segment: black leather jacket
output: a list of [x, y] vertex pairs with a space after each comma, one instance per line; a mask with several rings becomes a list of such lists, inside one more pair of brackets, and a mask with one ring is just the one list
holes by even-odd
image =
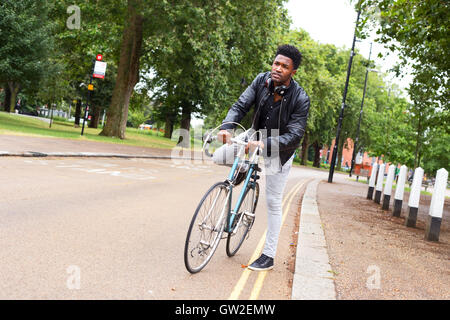
[[[274, 134], [272, 130], [271, 136], [263, 138], [265, 149], [265, 155], [276, 156], [278, 149], [281, 165], [287, 162], [299, 146], [304, 133], [306, 129], [307, 120], [310, 104], [310, 99], [304, 90], [297, 82], [292, 79], [288, 90], [282, 98], [280, 108], [280, 113], [276, 112], [271, 116], [278, 119], [269, 119], [274, 125], [267, 129], [279, 129], [279, 134]], [[251, 106], [255, 105], [255, 110], [253, 118], [252, 126], [255, 130], [259, 130], [259, 114], [261, 109], [272, 94], [265, 84], [270, 75], [270, 71], [258, 75], [252, 83], [241, 95], [236, 103], [232, 106], [223, 122], [235, 122], [239, 123], [242, 119], [250, 110]], [[228, 124], [223, 124], [220, 129], [232, 129], [236, 125]]]

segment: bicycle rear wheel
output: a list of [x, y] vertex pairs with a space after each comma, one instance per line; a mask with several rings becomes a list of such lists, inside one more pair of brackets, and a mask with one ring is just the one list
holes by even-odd
[[236, 215], [233, 223], [232, 230], [235, 229], [237, 224], [237, 230], [228, 234], [226, 246], [226, 252], [229, 257], [231, 257], [235, 255], [242, 245], [242, 244], [249, 232], [254, 222], [255, 216], [254, 216], [259, 197], [259, 185], [256, 181], [253, 189], [249, 184], [245, 192], [243, 201], [239, 209], [239, 213]]
[[202, 270], [208, 263], [212, 257], [220, 241], [225, 225], [226, 218], [228, 215], [230, 203], [228, 196], [229, 190], [228, 185], [222, 181], [213, 185], [205, 194], [197, 207], [190, 224], [186, 238], [184, 254], [184, 260], [186, 268], [190, 273], [196, 273]]

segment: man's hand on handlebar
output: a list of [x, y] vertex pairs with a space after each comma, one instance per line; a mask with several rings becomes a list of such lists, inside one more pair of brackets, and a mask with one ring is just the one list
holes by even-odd
[[[217, 140], [225, 144], [226, 143], [230, 144], [232, 143], [231, 138], [232, 140], [232, 136], [230, 132], [226, 130], [220, 130], [217, 135]], [[245, 148], [245, 153], [252, 152], [259, 146], [260, 150], [264, 150], [264, 143], [261, 141], [252, 141], [248, 142]]]
[[262, 151], [264, 148], [264, 143], [261, 141], [249, 141], [245, 149], [245, 153], [248, 153], [250, 149], [250, 152], [254, 152], [255, 149], [259, 146]]
[[224, 144], [226, 143], [231, 144], [231, 137], [232, 137], [231, 133], [226, 130], [220, 130], [217, 135], [217, 140], [223, 143]]

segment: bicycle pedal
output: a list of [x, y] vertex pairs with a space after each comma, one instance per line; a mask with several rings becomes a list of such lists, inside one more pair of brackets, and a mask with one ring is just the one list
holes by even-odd
[[213, 228], [210, 226], [203, 224], [202, 225], [201, 223], [197, 225], [202, 229], [210, 230], [212, 231], [216, 231], [215, 228]]
[[210, 243], [203, 240], [198, 241], [200, 242], [200, 244], [210, 247]]

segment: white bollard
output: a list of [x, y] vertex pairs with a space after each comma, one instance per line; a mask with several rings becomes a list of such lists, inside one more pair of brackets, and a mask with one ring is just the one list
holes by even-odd
[[378, 167], [378, 163], [374, 163], [372, 167], [371, 175], [369, 181], [369, 187], [368, 191], [367, 198], [368, 199], [372, 200], [374, 188], [375, 186], [376, 175]]
[[384, 176], [385, 168], [385, 164], [381, 164], [379, 168], [378, 173], [376, 188], [375, 197], [374, 201], [379, 204], [380, 204], [382, 191], [383, 189]]
[[408, 227], [415, 227], [416, 225], [417, 216], [419, 204], [421, 188], [423, 178], [424, 170], [418, 166], [415, 171], [412, 186], [411, 184], [411, 189], [409, 197], [408, 205], [409, 209], [406, 218], [405, 225]]
[[445, 200], [445, 195], [448, 177], [448, 171], [442, 167], [441, 169], [437, 171], [436, 176], [432, 198], [429, 210], [429, 215], [427, 220], [426, 225], [425, 239], [429, 241], [439, 241], [439, 236], [444, 204]]
[[404, 193], [404, 190], [406, 181], [407, 167], [403, 164], [400, 169], [400, 171], [397, 182], [396, 189], [394, 197], [394, 203], [393, 216], [400, 217], [401, 212]]
[[395, 167], [394, 165], [390, 165], [388, 170], [388, 174], [384, 190], [383, 204], [382, 209], [384, 210], [388, 210], [389, 208], [390, 199], [392, 191], [392, 187], [394, 179], [395, 171]]

